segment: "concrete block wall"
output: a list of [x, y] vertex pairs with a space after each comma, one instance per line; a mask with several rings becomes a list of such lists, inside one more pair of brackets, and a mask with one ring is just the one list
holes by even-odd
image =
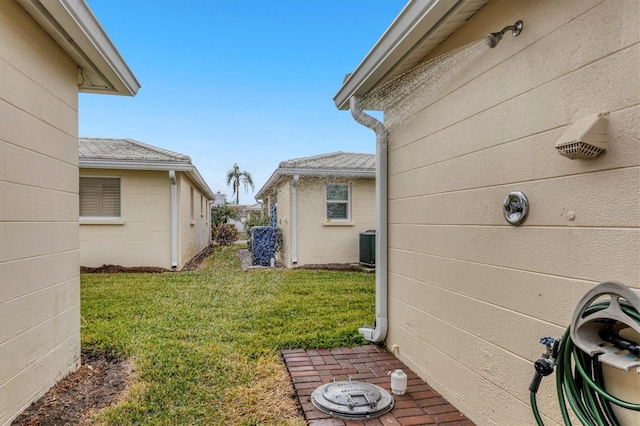
[[[605, 280], [617, 280], [640, 291], [640, 72], [640, 4], [634, 1], [609, 0], [541, 1], [491, 1], [434, 53], [433, 57], [476, 40], [521, 18], [525, 29], [516, 39], [507, 33], [501, 43], [462, 71], [441, 93], [425, 101], [425, 106], [389, 143], [389, 331], [386, 345], [399, 345], [399, 357], [477, 424], [535, 424], [529, 405], [528, 387], [533, 374], [532, 362], [541, 355], [540, 336], [560, 336], [570, 323], [576, 304], [589, 289]], [[553, 145], [576, 119], [598, 112], [608, 112], [608, 152], [593, 160], [572, 160], [559, 156]], [[503, 219], [502, 202], [511, 190], [521, 190], [528, 196], [531, 208], [524, 225], [513, 227]], [[561, 424], [553, 383], [543, 382], [538, 401], [546, 424]], [[638, 376], [632, 374], [620, 379], [631, 383], [631, 388], [640, 388]]]
[[0, 425], [8, 425], [19, 412], [44, 393], [58, 380], [79, 367], [80, 360], [80, 311], [78, 245], [78, 221], [77, 66], [14, 1], [1, 1], [0, 6], [0, 135]]

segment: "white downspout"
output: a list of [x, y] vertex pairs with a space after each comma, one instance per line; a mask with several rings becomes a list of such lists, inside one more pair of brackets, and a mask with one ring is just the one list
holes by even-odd
[[358, 330], [367, 341], [376, 343], [381, 342], [386, 338], [388, 326], [388, 318], [387, 314], [388, 306], [388, 271], [387, 238], [388, 234], [387, 225], [388, 216], [387, 207], [388, 180], [387, 175], [387, 154], [388, 132], [383, 123], [363, 111], [360, 105], [360, 98], [353, 95], [350, 99], [350, 108], [353, 118], [359, 123], [373, 130], [376, 135], [376, 245], [376, 303], [376, 320], [374, 326], [363, 326]]
[[177, 187], [177, 183], [175, 170], [169, 170], [169, 177], [171, 185], [171, 195], [170, 199], [171, 209], [171, 268], [176, 269], [178, 265], [178, 210]]
[[292, 217], [291, 221], [292, 233], [292, 255], [292, 263], [293, 265], [297, 264], [297, 188], [299, 180], [299, 175], [297, 174], [293, 176], [292, 187]]

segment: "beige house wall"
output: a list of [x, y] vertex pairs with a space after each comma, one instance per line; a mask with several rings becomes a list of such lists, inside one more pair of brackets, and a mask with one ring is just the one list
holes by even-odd
[[[80, 262], [82, 266], [96, 267], [106, 264], [126, 266], [152, 266], [171, 269], [171, 184], [168, 171], [91, 169], [80, 169], [80, 176], [107, 177], [119, 177], [121, 181], [121, 222], [92, 224], [80, 222]], [[184, 173], [176, 171], [177, 181], [178, 207], [178, 270], [197, 253], [209, 244], [210, 236], [210, 218], [208, 200]], [[193, 218], [191, 211], [193, 195]]]
[[[293, 267], [292, 258], [292, 239], [293, 235], [291, 198], [292, 196], [292, 179], [286, 179], [278, 188], [276, 193], [277, 205], [277, 209], [276, 213], [277, 219], [277, 225], [280, 229], [282, 233], [282, 248], [280, 254], [277, 253], [277, 260], [288, 268]], [[268, 208], [269, 215], [271, 211], [270, 204]]]
[[177, 173], [178, 183], [178, 216], [179, 230], [178, 269], [180, 269], [194, 256], [210, 244], [211, 240], [210, 211], [209, 200], [186, 174], [180, 172]]
[[[534, 372], [532, 364], [545, 349], [538, 343], [541, 336], [560, 336], [570, 323], [576, 304], [587, 291], [604, 280], [616, 280], [640, 290], [640, 20], [640, 3], [634, 0], [586, 0], [564, 1], [492, 1], [440, 47], [434, 56], [480, 38], [521, 18], [525, 28], [517, 39], [506, 33], [503, 41], [463, 72], [391, 140], [389, 150], [389, 329], [386, 345], [398, 345], [398, 356], [478, 425], [535, 425], [530, 407], [528, 387]], [[582, 116], [609, 111], [608, 136], [609, 150], [595, 160], [572, 160], [559, 156], [553, 146], [570, 124]], [[511, 190], [521, 190], [528, 196], [531, 211], [523, 226], [510, 226], [502, 216], [502, 202]], [[562, 424], [553, 379], [545, 380], [537, 396], [546, 424]], [[640, 376], [632, 372], [619, 379], [632, 389], [640, 389]]]
[[80, 176], [103, 177], [119, 177], [121, 181], [121, 222], [114, 224], [89, 224], [80, 222], [80, 262], [81, 266], [96, 267], [106, 264], [126, 266], [151, 266], [171, 268], [171, 238], [170, 181], [168, 171], [113, 170], [107, 169], [80, 169]]
[[[292, 227], [291, 178], [278, 189], [278, 223], [283, 231], [284, 248], [283, 252], [284, 264], [288, 267], [316, 264], [338, 263], [343, 264], [359, 262], [359, 233], [375, 228], [375, 179], [346, 179], [309, 177], [301, 176], [297, 186], [297, 264], [293, 265], [291, 242], [294, 237]], [[350, 221], [346, 222], [337, 221], [327, 222], [326, 217], [326, 187], [327, 183], [348, 183], [351, 189]]]
[[19, 412], [47, 391], [55, 382], [78, 368], [80, 363], [80, 313], [78, 247], [78, 222], [77, 66], [14, 1], [0, 1], [0, 133], [0, 425], [8, 425]]

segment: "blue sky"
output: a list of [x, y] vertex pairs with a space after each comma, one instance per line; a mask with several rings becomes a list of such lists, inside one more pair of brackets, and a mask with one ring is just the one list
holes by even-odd
[[253, 196], [283, 160], [338, 151], [375, 153], [375, 137], [372, 131], [356, 123], [348, 111], [338, 111], [332, 99], [340, 87], [345, 74], [353, 71], [405, 5], [407, 0], [86, 0], [142, 86], [136, 97], [129, 97], [80, 94], [79, 134], [83, 137], [130, 138], [189, 155], [212, 190], [226, 193], [229, 201], [233, 200], [232, 189], [225, 184], [226, 173], [235, 163], [253, 175], [256, 191], [240, 192], [240, 204], [255, 203]]

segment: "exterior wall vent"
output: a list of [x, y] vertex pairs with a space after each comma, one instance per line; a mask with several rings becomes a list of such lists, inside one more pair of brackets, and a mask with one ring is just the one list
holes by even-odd
[[606, 123], [607, 113], [598, 113], [578, 119], [569, 127], [558, 141], [555, 146], [559, 154], [570, 159], [586, 159], [595, 157], [607, 150]]

